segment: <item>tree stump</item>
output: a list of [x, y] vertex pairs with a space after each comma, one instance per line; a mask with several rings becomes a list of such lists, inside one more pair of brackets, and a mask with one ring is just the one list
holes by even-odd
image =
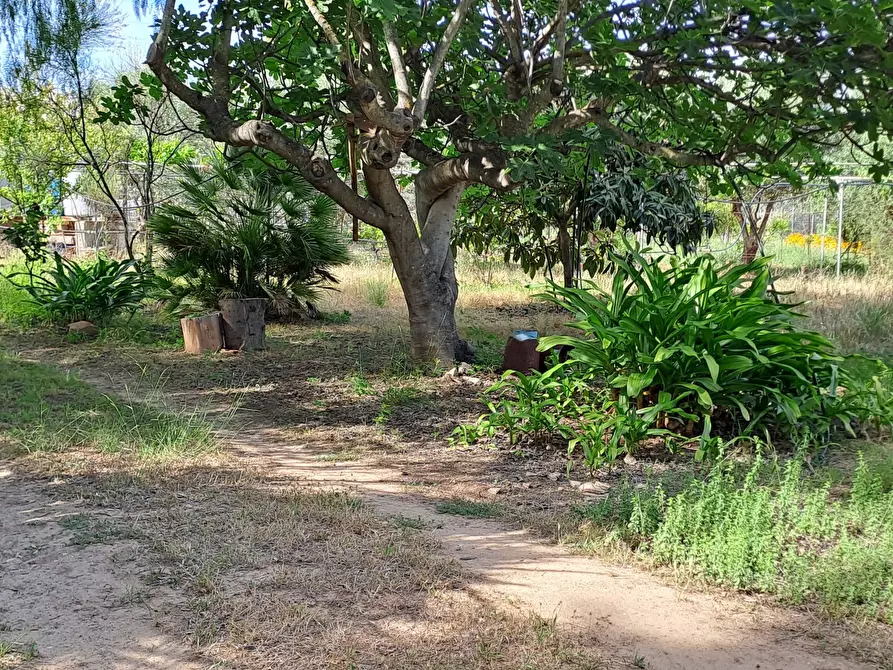
[[191, 318], [184, 318], [180, 319], [186, 353], [200, 354], [207, 351], [216, 352], [223, 348], [223, 335], [221, 323], [221, 315], [218, 311], [214, 313], [203, 316]]
[[262, 298], [247, 298], [243, 299], [221, 299], [219, 303], [221, 310], [224, 344], [227, 349], [246, 350], [260, 350], [265, 348], [265, 312], [266, 300]]

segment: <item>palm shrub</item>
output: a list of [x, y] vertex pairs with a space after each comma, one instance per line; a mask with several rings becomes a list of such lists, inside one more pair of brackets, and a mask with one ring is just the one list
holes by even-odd
[[219, 157], [206, 170], [187, 165], [180, 168], [180, 186], [183, 192], [183, 202], [163, 204], [149, 222], [149, 229], [164, 250], [159, 274], [165, 300], [172, 309], [187, 312], [203, 308], [215, 308], [221, 298], [267, 298], [269, 309], [278, 314], [289, 314], [300, 308], [301, 303], [315, 300], [323, 283], [336, 283], [330, 268], [348, 262], [347, 249], [333, 225], [336, 207], [332, 201], [316, 191], [297, 175], [266, 166], [250, 159], [232, 163]]
[[[20, 288], [28, 293], [32, 303], [42, 308], [54, 322], [65, 323], [82, 320], [100, 322], [122, 312], [135, 313], [153, 287], [152, 277], [143, 273], [136, 262], [108, 259], [101, 256], [90, 262], [80, 263], [55, 254], [48, 267], [11, 276]], [[26, 282], [20, 277], [28, 277]]]

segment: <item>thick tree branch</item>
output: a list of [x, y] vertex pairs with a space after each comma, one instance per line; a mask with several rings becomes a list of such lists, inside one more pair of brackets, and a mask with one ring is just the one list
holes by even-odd
[[464, 154], [457, 157], [449, 158], [421, 171], [416, 178], [416, 188], [426, 191], [431, 201], [439, 197], [455, 185], [465, 182], [471, 182], [484, 184], [496, 190], [507, 190], [513, 188], [516, 184], [512, 182], [502, 161], [489, 156], [485, 156], [474, 154]]
[[209, 68], [209, 76], [211, 81], [213, 98], [216, 104], [226, 106], [231, 98], [230, 71], [230, 58], [233, 28], [235, 24], [235, 17], [232, 11], [226, 7], [224, 3], [220, 3], [219, 10], [223, 12], [220, 31], [216, 31], [217, 43], [214, 49]]
[[[432, 202], [424, 204], [424, 219], [422, 219], [422, 212], [418, 211], [420, 221], [423, 250], [427, 258], [427, 263], [430, 267], [440, 269], [443, 265], [450, 251], [450, 244], [452, 231], [461, 197], [466, 187], [466, 183], [459, 183], [452, 187]], [[417, 197], [417, 207], [420, 202]]]
[[[571, 0], [567, 3], [559, 3], [559, 8], [554, 18], [544, 27], [535, 40], [533, 45], [530, 50], [531, 58], [535, 60], [541, 51], [544, 49], [552, 35], [557, 29], [566, 33], [566, 26], [568, 13], [574, 11], [579, 4], [581, 0]], [[566, 34], [565, 37], [560, 37], [563, 43], [566, 42]], [[562, 44], [560, 49], [563, 54], [564, 48], [564, 44]], [[566, 5], [562, 9], [562, 4]]]
[[348, 212], [355, 215], [365, 222], [386, 231], [394, 223], [394, 217], [372, 202], [360, 196], [338, 177], [328, 160], [321, 157], [314, 157], [309, 148], [283, 133], [270, 124], [262, 121], [249, 121], [242, 124], [230, 123], [229, 128], [221, 129], [218, 138], [236, 146], [258, 146], [279, 156], [298, 169], [302, 176], [318, 190], [330, 197]]
[[490, 4], [493, 10], [495, 19], [508, 44], [513, 62], [519, 66], [523, 66], [524, 61], [525, 61], [519, 35], [516, 34], [513, 27], [501, 6], [498, 0], [491, 0]]
[[354, 12], [350, 12], [348, 19], [350, 29], [359, 50], [359, 60], [361, 65], [365, 70], [368, 77], [375, 85], [378, 90], [379, 103], [387, 109], [393, 109], [395, 104], [388, 86], [385, 70], [381, 62], [379, 48], [364, 22], [357, 21]]
[[423, 121], [426, 109], [434, 87], [434, 83], [451, 45], [463, 23], [468, 10], [474, 0], [459, 0], [459, 3], [436, 48], [422, 82], [417, 99], [413, 108], [413, 114], [420, 124]]
[[412, 217], [405, 201], [399, 191], [393, 176], [389, 170], [377, 169], [364, 163], [363, 169], [365, 184], [371, 196], [393, 220], [411, 221]]
[[173, 75], [165, 62], [165, 57], [168, 40], [176, 0], [166, 0], [160, 22], [158, 31], [147, 53], [146, 63], [159, 79], [164, 86], [187, 105], [196, 111], [204, 114], [207, 107], [207, 101], [202, 94], [189, 87]]
[[408, 109], [399, 109], [395, 112], [391, 111], [378, 101], [379, 95], [390, 97], [386, 92], [386, 87], [380, 90], [373, 81], [362, 74], [355, 71], [348, 52], [339, 39], [331, 25], [314, 0], [305, 0], [308, 9], [328, 41], [339, 50], [339, 58], [348, 83], [353, 89], [352, 99], [357, 103], [362, 113], [371, 124], [390, 133], [398, 144], [412, 133], [415, 126]]
[[352, 85], [356, 84], [351, 61], [347, 50], [341, 43], [337, 34], [322, 11], [318, 7], [315, 0], [305, 0], [305, 3], [311, 15], [322, 30], [325, 37], [330, 44], [338, 49], [339, 57], [339, 61], [344, 69], [348, 79], [348, 83]]
[[395, 81], [398, 92], [398, 107], [407, 109], [411, 109], [412, 105], [412, 95], [408, 79], [401, 46], [393, 24], [389, 21], [383, 21], [383, 28], [389, 55], [392, 63], [392, 67]]
[[[552, 56], [551, 77], [540, 86], [530, 98], [526, 106], [516, 117], [506, 116], [501, 123], [502, 132], [506, 135], [520, 135], [529, 129], [538, 115], [542, 112], [563, 89], [565, 76], [565, 50], [567, 34], [567, 19], [569, 8], [568, 0], [559, 0], [558, 10], [554, 20], [555, 27], [556, 41]], [[528, 84], [532, 83], [533, 71], [532, 66], [529, 73]]]
[[276, 154], [298, 169], [302, 176], [318, 190], [329, 196], [344, 209], [370, 224], [386, 231], [393, 222], [393, 218], [375, 204], [361, 197], [339, 178], [328, 161], [312, 155], [310, 149], [266, 122], [254, 120], [237, 124], [229, 115], [228, 100], [211, 99], [203, 96], [185, 84], [174, 75], [165, 61], [167, 42], [176, 0], [166, 0], [158, 32], [148, 52], [146, 63], [163, 84], [165, 88], [204, 118], [207, 128], [206, 134], [212, 139], [235, 146], [260, 147]]
[[411, 137], [404, 143], [403, 152], [412, 158], [425, 166], [430, 167], [446, 159], [442, 154], [430, 148], [417, 138]]

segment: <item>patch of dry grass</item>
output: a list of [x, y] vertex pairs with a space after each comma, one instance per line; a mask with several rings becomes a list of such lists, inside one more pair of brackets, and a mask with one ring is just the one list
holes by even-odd
[[463, 588], [464, 579], [457, 563], [440, 555], [438, 545], [424, 529], [380, 518], [358, 499], [343, 493], [304, 488], [267, 480], [238, 460], [215, 456], [192, 462], [147, 464], [131, 457], [83, 452], [64, 457], [60, 454], [33, 454], [19, 460], [17, 468], [33, 477], [54, 477], [54, 496], [85, 501], [85, 518], [97, 515], [119, 526], [122, 533], [107, 536], [135, 538], [145, 547], [138, 564], [150, 598], [157, 589], [179, 593], [180, 606], [166, 607], [170, 614], [159, 623], [172, 634], [186, 636], [208, 660], [228, 667], [275, 668], [512, 669], [530, 667], [541, 669], [618, 667], [585, 650], [580, 639], [560, 636], [553, 622], [484, 600]]
[[777, 290], [794, 292], [787, 299], [798, 302], [808, 301], [800, 310], [808, 317], [808, 327], [827, 335], [846, 353], [858, 352], [885, 356], [893, 354], [893, 278], [883, 275], [844, 276], [837, 280], [833, 275], [807, 274], [802, 273], [781, 278], [777, 282]]

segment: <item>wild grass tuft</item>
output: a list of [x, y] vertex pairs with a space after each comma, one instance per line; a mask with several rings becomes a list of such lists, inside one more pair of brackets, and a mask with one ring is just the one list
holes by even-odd
[[370, 278], [365, 281], [363, 287], [367, 303], [372, 306], [382, 308], [386, 306], [388, 302], [390, 286], [388, 280], [377, 278]]
[[164, 392], [164, 377], [151, 381], [145, 372], [120, 395], [103, 394], [71, 374], [55, 368], [0, 353], [0, 433], [20, 449], [28, 452], [61, 451], [82, 447], [92, 448], [105, 453], [121, 453], [153, 458], [197, 456], [215, 449], [215, 439], [207, 411], [200, 409], [182, 409], [172, 406]]
[[2, 273], [10, 273], [21, 269], [7, 265], [0, 267], [0, 325], [22, 328], [49, 321], [49, 316], [45, 310], [31, 302], [28, 294], [5, 277]]
[[477, 518], [497, 518], [504, 515], [500, 506], [494, 503], [488, 503], [462, 499], [457, 498], [439, 503], [436, 507], [436, 511], [441, 514], [447, 514], [466, 517]]

